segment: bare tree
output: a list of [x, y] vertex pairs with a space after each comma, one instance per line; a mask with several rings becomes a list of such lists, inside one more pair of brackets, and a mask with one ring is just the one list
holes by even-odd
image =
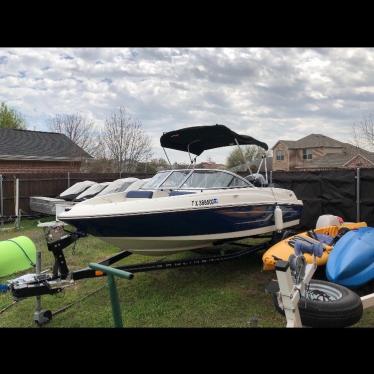
[[105, 141], [103, 132], [98, 132], [96, 136], [92, 139], [92, 150], [88, 153], [96, 159], [101, 160], [108, 160], [108, 149]]
[[248, 145], [241, 148], [242, 152], [236, 147], [232, 150], [228, 157], [227, 156], [226, 164], [229, 169], [242, 164], [246, 162], [243, 159], [243, 154], [247, 161], [252, 161], [263, 156], [266, 152], [260, 147], [256, 145]]
[[80, 114], [58, 114], [49, 120], [49, 126], [50, 130], [56, 132], [64, 134], [70, 139], [87, 152], [90, 153], [94, 151], [97, 148], [95, 142], [93, 142], [94, 134], [93, 135], [94, 128], [94, 124], [90, 121]]
[[359, 122], [353, 124], [353, 136], [354, 142], [357, 147], [363, 148], [369, 151], [374, 151], [374, 119], [373, 115], [370, 115], [366, 118], [365, 118]]
[[120, 174], [125, 171], [134, 170], [139, 162], [148, 161], [152, 155], [151, 148], [151, 139], [143, 130], [140, 122], [132, 118], [125, 108], [121, 107], [118, 111], [112, 113], [110, 117], [105, 122], [105, 126], [103, 134], [104, 141], [108, 149], [109, 157], [115, 160], [117, 166], [117, 170]]

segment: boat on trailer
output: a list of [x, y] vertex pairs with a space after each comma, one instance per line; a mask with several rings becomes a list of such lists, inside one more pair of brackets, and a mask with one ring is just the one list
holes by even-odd
[[[138, 190], [95, 197], [79, 203], [59, 215], [59, 220], [75, 226], [78, 231], [88, 233], [127, 251], [147, 255], [159, 255], [209, 247], [229, 241], [234, 241], [245, 238], [276, 231], [275, 210], [280, 208], [282, 212], [282, 228], [288, 228], [299, 224], [303, 204], [291, 190], [269, 187], [256, 187], [245, 178], [226, 170], [210, 169], [195, 169], [196, 158], [205, 150], [233, 145], [258, 145], [267, 151], [266, 144], [246, 135], [239, 135], [223, 125], [191, 127], [163, 134], [160, 140], [162, 147], [189, 152], [191, 163], [190, 169], [160, 171]], [[191, 154], [196, 155], [193, 160]]]

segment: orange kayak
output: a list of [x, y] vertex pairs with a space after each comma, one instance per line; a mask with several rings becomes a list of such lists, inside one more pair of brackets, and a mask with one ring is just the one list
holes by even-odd
[[[263, 262], [263, 270], [275, 270], [275, 265], [278, 260], [282, 260], [287, 261], [290, 255], [294, 253], [294, 249], [291, 243], [295, 241], [296, 237], [302, 237], [307, 239], [311, 239], [307, 232], [304, 232], [299, 234], [289, 237], [279, 242], [268, 249], [264, 254], [262, 258]], [[315, 234], [321, 234], [328, 235], [334, 238], [338, 233], [340, 229], [344, 227], [350, 229], [355, 229], [363, 227], [367, 227], [366, 222], [362, 222], [354, 223], [346, 222], [339, 226], [332, 226], [324, 227], [313, 230]], [[329, 254], [332, 250], [333, 246], [326, 244], [321, 258], [317, 258], [317, 264], [318, 266], [326, 264], [328, 259]], [[307, 254], [303, 254], [308, 264], [313, 262], [313, 256]]]

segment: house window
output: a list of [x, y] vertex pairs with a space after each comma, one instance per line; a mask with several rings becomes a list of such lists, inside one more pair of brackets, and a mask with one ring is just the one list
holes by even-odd
[[279, 150], [277, 151], [276, 152], [276, 160], [280, 161], [284, 160], [284, 152], [283, 150]]
[[312, 158], [312, 150], [310, 149], [303, 149], [303, 159], [306, 160], [311, 160]]

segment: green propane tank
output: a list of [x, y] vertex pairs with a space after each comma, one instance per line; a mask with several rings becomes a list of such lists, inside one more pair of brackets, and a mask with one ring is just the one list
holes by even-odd
[[18, 236], [18, 237], [11, 239], [0, 241], [0, 277], [6, 276], [14, 273], [28, 269], [35, 265], [36, 259], [36, 249], [35, 245], [32, 240], [25, 236]]

